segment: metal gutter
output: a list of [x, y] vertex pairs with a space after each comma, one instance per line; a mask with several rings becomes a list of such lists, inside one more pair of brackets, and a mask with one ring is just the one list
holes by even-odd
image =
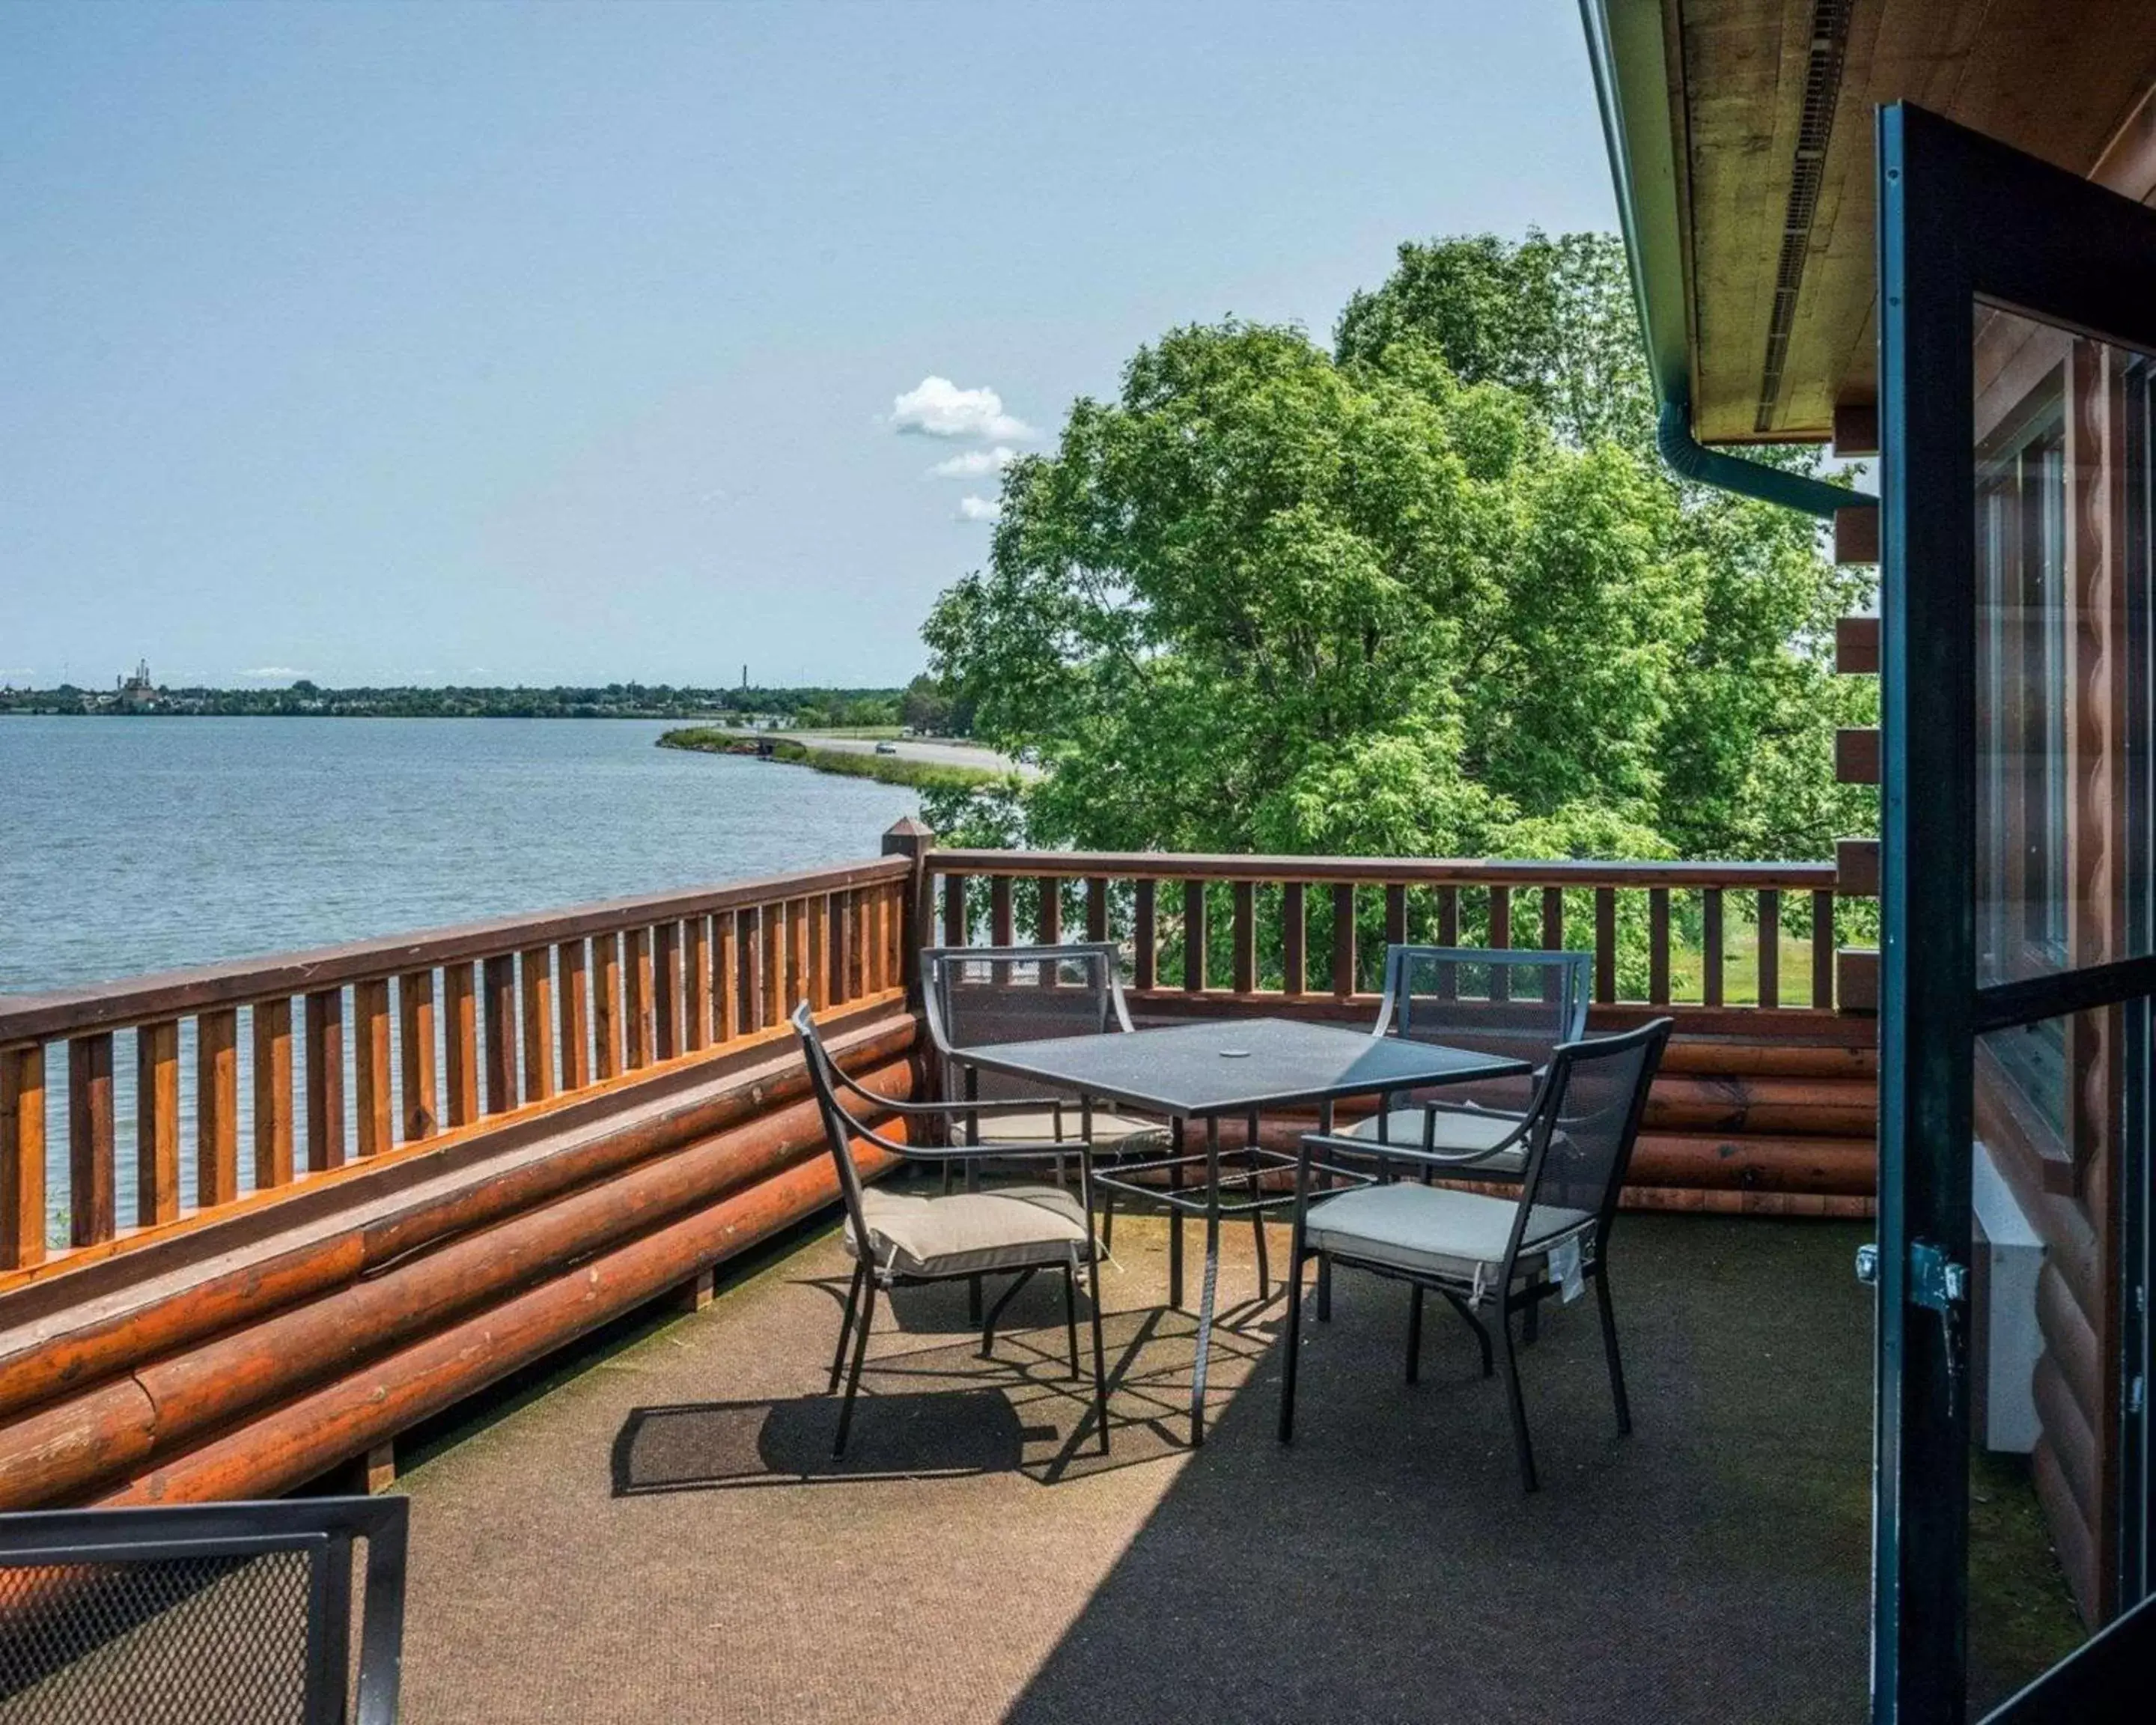
[[1869, 499], [1815, 479], [1705, 448], [1692, 434], [1690, 412], [1691, 359], [1677, 169], [1661, 0], [1579, 0], [1638, 316], [1659, 404], [1656, 447], [1671, 470], [1689, 480], [1823, 517]]

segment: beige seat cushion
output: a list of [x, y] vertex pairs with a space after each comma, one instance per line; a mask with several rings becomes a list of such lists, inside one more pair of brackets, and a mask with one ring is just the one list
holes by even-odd
[[[944, 1195], [916, 1195], [870, 1187], [862, 1195], [874, 1264], [906, 1276], [942, 1276], [1085, 1261], [1092, 1239], [1084, 1209], [1075, 1194], [1053, 1186], [1028, 1184]], [[849, 1249], [860, 1255], [850, 1222], [846, 1235]]]
[[[1358, 1188], [1313, 1202], [1307, 1214], [1306, 1238], [1312, 1250], [1470, 1283], [1491, 1281], [1502, 1263], [1519, 1205], [1512, 1199], [1406, 1182]], [[1516, 1270], [1523, 1276], [1539, 1275], [1548, 1251], [1562, 1240], [1591, 1229], [1594, 1218], [1589, 1211], [1538, 1204], [1531, 1219], [1527, 1239], [1536, 1243], [1532, 1252], [1524, 1243]]]
[[[1523, 1117], [1499, 1111], [1440, 1106], [1434, 1111], [1419, 1107], [1395, 1110], [1383, 1117], [1385, 1141], [1415, 1149], [1425, 1147], [1424, 1131], [1430, 1132], [1429, 1147], [1441, 1154], [1464, 1156], [1474, 1152], [1489, 1153], [1471, 1163], [1476, 1174], [1520, 1174], [1527, 1163], [1525, 1141], [1502, 1149], [1496, 1148], [1519, 1133]], [[1378, 1140], [1380, 1117], [1373, 1114], [1345, 1128], [1336, 1136], [1366, 1143]]]
[[[1056, 1132], [1057, 1117], [1054, 1110], [983, 1117], [978, 1123], [981, 1143], [1081, 1142], [1084, 1116], [1075, 1101], [1061, 1110], [1062, 1133]], [[1120, 1152], [1166, 1144], [1168, 1128], [1158, 1123], [1096, 1108], [1092, 1116], [1093, 1145], [1098, 1150]], [[962, 1137], [966, 1126], [963, 1113], [957, 1122]]]

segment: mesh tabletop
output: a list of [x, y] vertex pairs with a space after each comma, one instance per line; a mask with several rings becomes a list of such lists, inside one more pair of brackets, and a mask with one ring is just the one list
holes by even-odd
[[1188, 1117], [1527, 1073], [1533, 1070], [1527, 1060], [1318, 1024], [1276, 1019], [1198, 1021], [1123, 1034], [1065, 1037], [965, 1048], [962, 1057], [985, 1068], [1040, 1081], [1060, 1088], [1164, 1114]]

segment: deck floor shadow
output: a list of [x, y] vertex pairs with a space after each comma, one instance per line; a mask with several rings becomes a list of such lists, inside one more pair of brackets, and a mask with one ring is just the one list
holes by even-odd
[[1028, 1722], [1169, 1719], [1846, 1721], [1864, 1711], [1870, 1420], [1870, 1311], [1847, 1266], [1866, 1225], [1639, 1215], [1620, 1223], [1613, 1264], [1637, 1435], [1615, 1435], [1592, 1305], [1560, 1311], [1523, 1360], [1544, 1490], [1521, 1494], [1502, 1399], [1464, 1327], [1433, 1306], [1419, 1384], [1402, 1384], [1403, 1291], [1343, 1274], [1332, 1324], [1306, 1323], [1297, 1442], [1276, 1442], [1280, 1300], [1258, 1310], [1247, 1229], [1227, 1233], [1224, 1296], [1245, 1302], [1215, 1353], [1209, 1440], [1194, 1453], [1183, 1442], [1193, 1322], [1165, 1308], [1165, 1224], [1119, 1217], [1116, 1267], [1104, 1277], [1113, 1453], [1091, 1455], [1087, 1384], [1068, 1377], [1060, 1289], [1036, 1284], [1014, 1302], [993, 1361], [979, 1359], [958, 1286], [917, 1291], [876, 1336], [846, 1461], [829, 1458], [836, 1405], [824, 1394], [845, 1265], [828, 1234], [438, 1452], [404, 1482], [414, 1501], [405, 1717], [418, 1724], [557, 1719], [813, 1721], [848, 1714]]

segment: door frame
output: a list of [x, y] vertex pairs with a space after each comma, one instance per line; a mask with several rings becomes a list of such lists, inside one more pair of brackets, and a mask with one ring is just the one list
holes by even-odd
[[[1974, 316], [1979, 297], [2081, 331], [2156, 353], [2156, 213], [1908, 104], [1894, 104], [1877, 115], [1881, 524], [1882, 911], [1872, 1682], [1874, 1721], [1956, 1725], [1966, 1717], [1969, 1387], [1954, 1380], [1969, 1322], [1952, 1271], [1969, 1263], [1974, 1048], [1979, 1034], [2156, 993], [2156, 955], [1979, 988], [1974, 917], [1976, 856]], [[2137, 1332], [2128, 1343], [2145, 1362], [2148, 1339]]]

